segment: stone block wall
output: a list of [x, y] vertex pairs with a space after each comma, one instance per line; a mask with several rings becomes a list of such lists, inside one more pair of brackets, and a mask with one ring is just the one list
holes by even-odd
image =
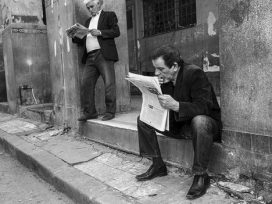
[[272, 29], [272, 14], [271, 12], [272, 2], [268, 0], [256, 0], [258, 1], [243, 0], [227, 1], [219, 0], [219, 17], [221, 20], [221, 24], [219, 40], [220, 44], [221, 76], [221, 102], [223, 126], [223, 143], [225, 150], [225, 157], [226, 170], [230, 170], [236, 166], [241, 173], [248, 173], [254, 175], [265, 175], [271, 179], [272, 171], [272, 109], [272, 96], [271, 92], [272, 88], [272, 37], [271, 33]]
[[46, 25], [20, 24], [18, 23], [7, 26], [3, 32], [3, 51], [5, 67], [5, 74], [7, 89], [7, 97], [11, 113], [16, 113], [21, 102], [20, 97], [19, 87], [25, 85], [33, 89], [33, 96], [30, 92], [30, 97], [33, 102], [42, 103], [46, 103], [51, 102], [51, 87], [50, 76], [49, 61]]

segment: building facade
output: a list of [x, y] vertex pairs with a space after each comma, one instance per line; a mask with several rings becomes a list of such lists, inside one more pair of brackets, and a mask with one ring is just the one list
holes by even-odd
[[150, 55], [154, 49], [166, 44], [172, 44], [176, 46], [180, 49], [182, 58], [187, 62], [195, 64], [203, 68], [213, 85], [218, 97], [220, 94], [220, 71], [219, 48], [219, 34], [218, 11], [218, 0], [127, 0], [127, 19], [129, 50], [129, 63], [130, 71], [147, 75], [151, 75], [155, 72], [150, 59]]
[[[156, 48], [165, 44], [173, 44], [181, 50], [181, 55], [187, 62], [196, 64], [204, 70], [212, 83], [221, 104], [223, 126], [222, 137], [222, 143], [214, 145], [213, 158], [211, 164], [213, 172], [230, 173], [235, 171], [237, 175], [245, 174], [260, 179], [272, 180], [272, 93], [272, 73], [271, 69], [272, 55], [272, 21], [272, 2], [268, 0], [236, 0], [232, 1], [214, 0], [110, 0], [105, 2], [105, 10], [114, 10], [117, 14], [122, 35], [117, 40], [117, 44], [120, 60], [116, 65], [116, 72], [118, 84], [118, 111], [128, 111], [130, 104], [130, 94], [129, 83], [123, 80], [128, 71], [145, 75], [152, 75], [154, 71], [150, 59], [150, 54]], [[75, 121], [79, 113], [80, 101], [79, 83], [82, 66], [80, 62], [81, 51], [65, 34], [65, 29], [76, 22], [84, 23], [87, 13], [81, 0], [47, 0], [45, 3], [50, 64], [52, 95], [55, 110], [60, 124], [64, 122], [75, 127]], [[97, 102], [103, 101], [103, 94], [98, 94], [96, 98]], [[101, 83], [97, 87], [98, 92], [104, 89]], [[99, 107], [102, 113], [104, 107]]]

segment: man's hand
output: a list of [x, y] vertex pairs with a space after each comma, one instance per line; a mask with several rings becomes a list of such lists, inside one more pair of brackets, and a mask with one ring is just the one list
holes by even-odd
[[168, 80], [163, 77], [158, 77], [158, 80], [160, 85], [166, 83], [170, 81]]
[[67, 31], [67, 36], [71, 38], [73, 38], [75, 36], [76, 32], [76, 31], [77, 30], [74, 29], [70, 30], [68, 33]]
[[91, 29], [90, 32], [92, 36], [101, 36], [101, 31], [97, 29]]
[[180, 111], [179, 110], [179, 102], [174, 99], [169, 95], [158, 95], [158, 98], [160, 103], [162, 107], [166, 109], [170, 109], [176, 112]]

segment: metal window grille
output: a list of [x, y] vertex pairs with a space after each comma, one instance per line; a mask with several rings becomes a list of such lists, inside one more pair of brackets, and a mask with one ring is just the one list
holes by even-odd
[[176, 30], [185, 28], [190, 27], [196, 24], [196, 5], [195, 0], [143, 0], [144, 22], [144, 34], [146, 37], [162, 33], [169, 32]]
[[133, 28], [133, 23], [132, 10], [128, 10], [127, 13], [127, 29], [129, 29]]

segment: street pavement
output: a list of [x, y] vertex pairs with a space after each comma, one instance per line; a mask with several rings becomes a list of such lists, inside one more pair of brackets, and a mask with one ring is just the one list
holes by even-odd
[[37, 176], [35, 172], [31, 171], [25, 167], [15, 159], [10, 156], [9, 154], [5, 153], [1, 145], [0, 146], [0, 193], [0, 203], [3, 204], [73, 204], [74, 202], [68, 198], [64, 194], [60, 193], [53, 187], [47, 183]]
[[35, 171], [38, 175], [64, 193], [77, 203], [101, 203], [105, 204], [138, 203], [149, 203], [172, 204], [181, 203], [222, 204], [235, 203], [236, 201], [218, 188], [216, 182], [212, 183], [206, 194], [202, 197], [192, 201], [186, 200], [185, 196], [192, 182], [192, 177], [184, 172], [180, 169], [173, 167], [168, 167], [169, 175], [164, 177], [156, 178], [150, 181], [140, 182], [136, 181], [135, 176], [147, 170], [150, 165], [150, 161], [135, 155], [125, 153], [90, 141], [82, 137], [73, 131], [67, 132], [60, 128], [54, 127], [50, 128], [45, 124], [20, 118], [6, 114], [0, 113], [0, 142], [8, 152], [29, 168]]

